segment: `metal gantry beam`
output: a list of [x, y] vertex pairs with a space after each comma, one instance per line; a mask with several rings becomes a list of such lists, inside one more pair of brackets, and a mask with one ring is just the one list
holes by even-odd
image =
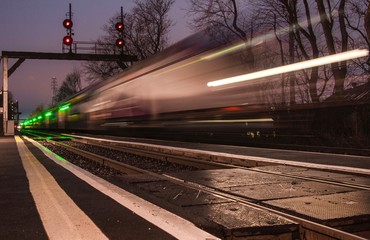
[[[119, 55], [97, 54], [88, 54], [66, 53], [56, 53], [34, 52], [2, 51], [1, 60], [2, 60], [3, 80], [3, 127], [3, 135], [8, 136], [14, 135], [14, 130], [13, 121], [8, 120], [8, 79], [11, 74], [27, 59], [35, 59], [58, 60], [66, 60], [89, 61], [115, 61], [119, 63], [122, 62], [133, 62], [138, 60], [136, 56], [120, 54]], [[8, 58], [18, 58], [17, 62], [8, 70]]]
[[133, 62], [138, 60], [136, 56], [120, 54], [120, 55], [96, 54], [88, 54], [66, 53], [56, 53], [34, 52], [28, 52], [6, 51], [2, 51], [2, 57], [9, 58], [18, 58], [18, 60], [8, 71], [8, 77], [10, 77], [21, 64], [27, 59], [35, 59], [58, 60], [65, 60], [88, 61], [115, 61], [119, 64], [125, 62]]
[[24, 59], [35, 59], [58, 60], [66, 60], [89, 61], [116, 61], [129, 62], [133, 62], [138, 60], [136, 56], [121, 54], [117, 55], [99, 54], [88, 54], [66, 53], [57, 53], [35, 52], [27, 52], [7, 51], [2, 51], [2, 57]]
[[16, 63], [8, 70], [8, 78], [12, 75], [13, 71], [14, 73], [15, 71], [25, 60], [24, 58], [19, 58], [21, 59], [18, 59]]

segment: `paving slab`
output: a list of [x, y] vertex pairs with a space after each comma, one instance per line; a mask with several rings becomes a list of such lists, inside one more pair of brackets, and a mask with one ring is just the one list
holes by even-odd
[[273, 175], [265, 173], [261, 173], [248, 170], [235, 168], [236, 169], [227, 169], [207, 170], [203, 170], [190, 172], [174, 173], [170, 175], [192, 182], [215, 188], [222, 188], [253, 185], [262, 184], [277, 183], [297, 181], [294, 178], [278, 176]]
[[231, 239], [295, 239], [293, 236], [298, 234], [298, 224], [295, 223], [289, 220], [274, 214], [248, 206], [243, 205], [236, 203], [221, 203], [223, 204], [202, 205], [187, 207], [188, 211], [193, 213], [193, 215], [209, 219], [215, 223], [223, 226], [224, 232], [224, 238]]
[[281, 208], [285, 209], [323, 221], [338, 219], [358, 217], [361, 216], [370, 216], [370, 191], [355, 191], [353, 192], [349, 192], [326, 195], [301, 197], [267, 201], [265, 203]]
[[259, 185], [240, 186], [234, 187], [223, 188], [223, 190], [231, 191], [241, 196], [251, 198], [257, 200], [269, 200], [287, 198], [319, 195], [332, 194], [336, 193], [354, 191], [353, 188], [337, 186], [328, 184], [310, 181], [294, 181], [290, 182], [285, 182], [269, 184]]
[[172, 204], [183, 207], [185, 206], [202, 205], [209, 204], [222, 203], [229, 202], [229, 200], [224, 199], [193, 189], [189, 188], [173, 183], [166, 181], [159, 182], [152, 182], [140, 183], [134, 184], [139, 188], [159, 198], [163, 199]]
[[280, 165], [282, 166], [268, 166], [252, 168], [254, 169], [263, 170], [265, 171], [292, 174], [298, 175], [298, 174], [303, 177], [313, 177], [317, 178], [330, 180], [334, 180], [351, 183], [353, 184], [370, 185], [370, 177], [366, 177], [364, 176], [351, 174], [331, 172], [327, 171], [323, 171], [305, 168], [301, 167], [288, 166], [284, 166]]

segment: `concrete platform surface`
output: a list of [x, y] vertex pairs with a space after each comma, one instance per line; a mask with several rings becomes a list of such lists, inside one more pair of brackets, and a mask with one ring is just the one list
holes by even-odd
[[48, 152], [41, 148], [16, 136], [17, 137], [0, 137], [0, 178], [1, 184], [0, 197], [0, 239], [182, 239], [185, 235], [187, 239], [218, 239], [218, 238], [198, 228], [192, 223], [115, 186], [106, 181], [91, 174]]

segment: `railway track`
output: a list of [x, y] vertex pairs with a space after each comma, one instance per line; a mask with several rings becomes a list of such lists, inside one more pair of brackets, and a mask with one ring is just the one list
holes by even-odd
[[140, 149], [134, 146], [125, 146], [113, 145], [108, 142], [104, 142], [97, 140], [77, 139], [72, 140], [74, 141], [89, 144], [96, 147], [102, 147], [111, 150], [115, 150], [119, 151], [152, 158], [173, 163], [177, 163], [181, 165], [185, 165], [194, 167], [197, 169], [217, 169], [238, 168], [247, 169], [250, 171], [259, 172], [268, 174], [272, 174], [278, 176], [287, 177], [291, 177], [299, 179], [318, 182], [341, 186], [349, 187], [358, 189], [363, 190], [370, 190], [370, 185], [367, 185], [356, 183], [351, 182], [347, 180], [335, 179], [330, 179], [330, 177], [325, 177], [315, 176], [305, 177], [297, 174], [268, 170], [270, 171], [253, 168], [248, 167], [250, 166], [235, 165], [209, 161], [202, 159], [197, 159], [192, 156], [189, 157], [185, 156], [180, 156], [176, 154], [172, 154], [160, 151], [161, 150], [156, 151], [143, 149]]
[[[165, 151], [158, 148], [156, 152], [143, 146], [130, 147], [130, 144], [120, 144], [114, 141], [111, 142], [85, 138], [83, 139], [73, 139], [69, 142], [60, 142], [47, 139], [48, 143], [73, 153], [86, 159], [90, 159], [98, 164], [113, 170], [114, 174], [118, 172], [126, 174], [144, 174], [151, 177], [171, 182], [180, 186], [193, 189], [197, 191], [213, 195], [225, 199], [265, 211], [270, 212], [299, 223], [301, 238], [311, 236], [306, 239], [314, 239], [315, 233], [330, 239], [366, 239], [359, 236], [336, 229], [308, 218], [280, 209], [265, 202], [237, 194], [231, 191], [227, 191], [217, 188], [182, 179], [171, 174], [171, 172], [191, 171], [203, 169], [207, 170], [212, 169], [223, 169], [244, 168], [250, 171], [282, 177], [290, 177], [299, 180], [311, 181], [360, 190], [370, 191], [370, 186], [365, 184], [361, 184], [335, 179], [316, 177], [308, 177], [293, 173], [289, 174], [284, 173], [274, 170], [266, 170], [255, 168], [250, 168], [250, 164], [244, 167], [221, 163], [214, 162], [210, 157], [208, 162], [203, 159], [195, 159], [194, 154], [184, 154], [180, 156], [170, 151]], [[148, 159], [157, 163], [154, 168], [139, 166], [115, 159], [114, 155], [122, 155], [123, 153], [142, 157]], [[255, 165], [263, 168], [263, 166], [276, 166], [276, 164], [269, 164], [264, 163]], [[110, 153], [115, 152], [112, 156], [108, 157], [106, 153]], [[86, 151], [86, 148], [91, 149], [95, 148], [95, 151]], [[172, 168], [164, 165], [167, 164], [175, 166]], [[164, 161], [166, 164], [157, 164]], [[169, 170], [158, 169], [159, 168], [164, 168]], [[140, 163], [140, 160], [135, 161]]]

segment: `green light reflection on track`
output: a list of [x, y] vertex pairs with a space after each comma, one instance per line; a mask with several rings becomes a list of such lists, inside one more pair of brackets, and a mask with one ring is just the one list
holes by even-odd
[[57, 159], [64, 163], [67, 163], [68, 161], [62, 157], [56, 154], [46, 147], [42, 146], [46, 152], [47, 152], [54, 155]]

